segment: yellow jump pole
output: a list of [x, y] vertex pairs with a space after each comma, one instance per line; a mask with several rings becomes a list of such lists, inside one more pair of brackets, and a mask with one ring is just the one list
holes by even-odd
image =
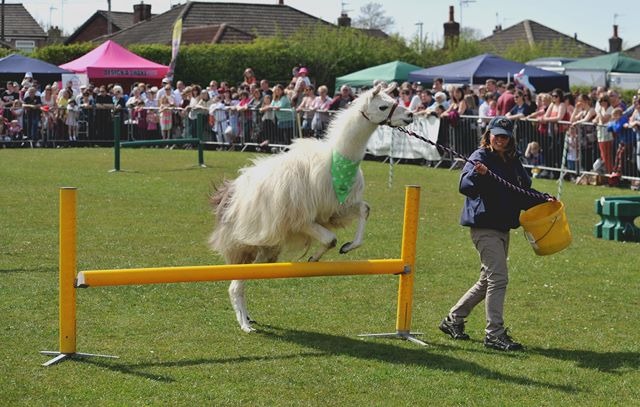
[[420, 187], [415, 185], [410, 185], [405, 187], [405, 200], [401, 254], [401, 259], [404, 266], [404, 272], [400, 274], [399, 281], [397, 310], [396, 333], [370, 334], [364, 334], [359, 336], [388, 337], [395, 337], [407, 340], [422, 345], [427, 346], [424, 342], [419, 340], [412, 335], [418, 335], [418, 333], [410, 333], [412, 312], [414, 278], [416, 271], [415, 262], [420, 199]]
[[61, 187], [59, 193], [60, 204], [59, 209], [59, 347], [59, 351], [41, 351], [42, 354], [55, 356], [54, 358], [44, 363], [43, 366], [50, 366], [66, 359], [78, 356], [107, 356], [76, 353], [76, 296], [75, 281], [77, 269], [77, 187]]
[[[401, 258], [404, 263], [409, 268], [409, 272], [401, 275], [399, 279], [397, 314], [396, 328], [398, 335], [406, 336], [406, 340], [417, 341], [410, 333], [412, 313], [414, 280], [416, 271], [415, 260], [416, 262], [416, 251], [420, 198], [420, 186], [407, 186], [405, 192], [405, 202]], [[417, 342], [424, 344], [421, 340]]]
[[104, 286], [135, 285], [189, 282], [235, 280], [269, 279], [282, 278], [329, 276], [353, 275], [392, 274], [402, 273], [405, 265], [401, 259], [381, 259], [373, 260], [334, 262], [289, 263], [219, 265], [122, 269], [88, 270], [79, 272], [75, 286], [82, 288]]

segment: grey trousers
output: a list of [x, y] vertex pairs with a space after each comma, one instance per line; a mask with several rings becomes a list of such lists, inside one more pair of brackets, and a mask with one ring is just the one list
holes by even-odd
[[504, 232], [491, 229], [471, 228], [470, 232], [472, 240], [479, 254], [481, 262], [480, 279], [467, 291], [451, 309], [449, 315], [450, 319], [455, 322], [462, 322], [471, 312], [475, 306], [485, 299], [485, 311], [487, 324], [485, 329], [487, 334], [498, 335], [504, 333], [503, 308], [508, 280], [508, 274], [507, 261], [509, 241], [509, 232]]

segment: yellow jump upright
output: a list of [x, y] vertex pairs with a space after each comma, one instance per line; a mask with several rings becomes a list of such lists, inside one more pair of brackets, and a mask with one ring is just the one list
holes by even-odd
[[77, 188], [60, 188], [60, 236], [59, 321], [60, 331], [59, 335], [60, 351], [44, 351], [40, 353], [56, 356], [42, 365], [49, 366], [68, 358], [92, 356], [111, 357], [115, 356], [76, 353], [76, 288], [107, 286], [209, 281], [262, 279], [327, 276], [384, 274], [396, 274], [400, 276], [398, 290], [396, 332], [379, 334], [364, 334], [360, 336], [391, 337], [405, 339], [418, 344], [427, 345], [415, 338], [410, 331], [411, 325], [418, 220], [419, 216], [420, 186], [407, 186], [405, 193], [405, 204], [402, 242], [400, 259], [390, 259], [336, 262], [253, 264], [145, 268], [77, 271], [77, 218], [76, 214], [77, 198]]
[[75, 281], [77, 270], [77, 187], [62, 187], [59, 192], [60, 205], [59, 210], [59, 338], [60, 351], [41, 351], [42, 354], [56, 356], [50, 360], [44, 363], [43, 366], [49, 366], [62, 361], [67, 358], [95, 356], [110, 357], [114, 356], [76, 353], [76, 294]]

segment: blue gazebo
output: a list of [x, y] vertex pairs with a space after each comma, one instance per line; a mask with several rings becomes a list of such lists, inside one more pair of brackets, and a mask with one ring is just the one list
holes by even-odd
[[447, 64], [409, 72], [409, 81], [413, 82], [418, 81], [432, 83], [435, 78], [442, 77], [446, 83], [483, 84], [487, 79], [506, 80], [513, 80], [513, 75], [524, 69], [524, 73], [528, 75], [530, 83], [539, 91], [546, 92], [558, 87], [565, 91], [569, 91], [569, 83], [568, 76], [545, 70], [514, 61], [508, 60], [492, 54], [483, 54], [475, 57]]
[[57, 66], [37, 59], [31, 58], [18, 54], [12, 54], [0, 59], [0, 81], [7, 81], [11, 80], [20, 83], [26, 72], [31, 72], [34, 78], [41, 84], [50, 83], [54, 81], [61, 81], [61, 74], [73, 74], [73, 72], [68, 71]]

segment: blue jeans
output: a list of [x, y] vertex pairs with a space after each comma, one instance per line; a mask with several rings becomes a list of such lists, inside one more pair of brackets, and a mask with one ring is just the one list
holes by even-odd
[[39, 140], [38, 133], [40, 119], [39, 115], [34, 117], [27, 117], [26, 123], [27, 127], [26, 129], [28, 138], [32, 140]]

